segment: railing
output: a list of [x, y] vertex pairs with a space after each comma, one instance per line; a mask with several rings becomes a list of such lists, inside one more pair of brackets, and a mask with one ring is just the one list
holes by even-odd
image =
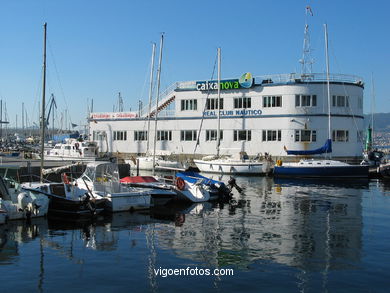
[[[327, 81], [326, 73], [314, 73], [308, 74], [292, 73], [287, 74], [283, 74], [267, 75], [258, 76], [254, 77], [255, 84], [275, 84], [298, 83], [323, 82]], [[159, 105], [164, 103], [171, 98], [175, 90], [196, 90], [196, 81], [187, 81], [183, 82], [176, 82], [171, 85], [159, 94]], [[339, 74], [329, 74], [329, 82], [354, 83], [363, 86], [364, 84], [363, 79], [360, 77], [355, 75]], [[147, 104], [141, 111], [143, 117], [147, 117], [149, 114], [149, 107]], [[156, 99], [152, 100], [151, 113], [156, 109]], [[161, 114], [166, 110], [162, 110], [159, 115], [163, 116], [165, 114]]]

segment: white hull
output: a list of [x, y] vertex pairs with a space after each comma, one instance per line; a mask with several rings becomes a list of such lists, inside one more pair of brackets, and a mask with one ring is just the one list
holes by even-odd
[[194, 160], [194, 162], [201, 172], [213, 173], [226, 174], [247, 174], [258, 175], [267, 174], [270, 170], [270, 165], [268, 161], [258, 162], [251, 161], [231, 160]]
[[109, 194], [105, 196], [108, 200], [108, 205], [107, 207], [109, 211], [116, 212], [131, 211], [135, 210], [146, 209], [150, 208], [151, 204], [151, 198], [149, 194], [143, 193], [135, 194], [137, 193], [130, 193], [128, 194], [121, 193], [117, 194]]
[[78, 156], [80, 157], [74, 156], [61, 156], [45, 155], [45, 160], [58, 161], [95, 161], [96, 159], [96, 157], [86, 157]]
[[[29, 192], [22, 192], [17, 195], [17, 198], [13, 198], [12, 200], [0, 200], [0, 208], [6, 211], [6, 218], [9, 220], [15, 220], [40, 217], [46, 216], [48, 212], [49, 202], [49, 198], [43, 195], [36, 195]], [[2, 218], [4, 213], [0, 213], [0, 218]], [[0, 224], [2, 220], [0, 220]]]
[[195, 203], [207, 202], [211, 199], [210, 197], [210, 193], [206, 190], [200, 185], [193, 184], [186, 182], [185, 183], [185, 189], [181, 191], [176, 189], [175, 190], [178, 196], [179, 201], [180, 200], [189, 201]]
[[[135, 162], [132, 160], [125, 160], [125, 162], [129, 164], [133, 168], [137, 168], [137, 161], [139, 170], [153, 170], [153, 157], [139, 157]], [[155, 162], [155, 168], [156, 170], [168, 168], [181, 168], [182, 166], [179, 162], [160, 159], [156, 157]]]

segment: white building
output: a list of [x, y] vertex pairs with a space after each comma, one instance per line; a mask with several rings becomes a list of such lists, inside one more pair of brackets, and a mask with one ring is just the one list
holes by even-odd
[[[220, 127], [221, 131], [221, 154], [232, 154], [243, 150], [251, 156], [267, 153], [277, 157], [287, 156], [284, 147], [293, 150], [309, 150], [321, 147], [328, 137], [328, 112], [326, 75], [313, 73], [304, 75], [298, 74], [286, 74], [251, 78], [250, 74], [245, 74], [239, 79], [221, 80], [221, 91]], [[199, 141], [195, 154], [199, 155], [214, 154], [216, 150], [218, 111], [216, 81], [177, 82], [160, 95], [157, 119], [157, 135], [156, 149], [179, 154], [193, 155], [198, 135]], [[363, 120], [363, 93], [364, 85], [361, 78], [348, 75], [330, 75], [331, 119], [331, 134], [333, 142], [333, 150], [332, 157], [354, 157], [361, 156], [362, 150]], [[149, 114], [146, 110], [140, 113], [121, 112], [117, 113], [92, 113], [90, 119], [91, 137], [99, 143], [101, 151], [128, 153], [135, 154], [153, 150], [155, 131], [155, 109], [150, 112], [151, 119], [148, 123]], [[250, 75], [250, 79], [242, 79]]]

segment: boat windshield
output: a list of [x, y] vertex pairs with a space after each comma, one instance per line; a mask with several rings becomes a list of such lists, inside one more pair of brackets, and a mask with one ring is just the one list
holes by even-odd
[[113, 163], [108, 163], [104, 164], [101, 164], [96, 166], [95, 180], [93, 181], [102, 182], [119, 182], [119, 171], [117, 165]]

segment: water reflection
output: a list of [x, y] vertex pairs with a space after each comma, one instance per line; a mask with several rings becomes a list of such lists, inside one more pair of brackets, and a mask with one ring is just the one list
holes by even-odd
[[[362, 194], [369, 187], [368, 182], [356, 182], [352, 183], [275, 180], [271, 178], [251, 178], [237, 177], [237, 184], [245, 190], [241, 193], [234, 192], [234, 200], [227, 204], [210, 203], [196, 204], [176, 204], [136, 213], [119, 213], [91, 221], [79, 222], [68, 222], [61, 219], [37, 219], [29, 224], [13, 222], [0, 227], [0, 266], [17, 265], [21, 260], [20, 246], [24, 243], [23, 250], [36, 249], [37, 244], [29, 246], [30, 242], [38, 244], [41, 255], [39, 259], [40, 272], [36, 282], [39, 292], [45, 287], [45, 274], [52, 271], [54, 262], [63, 265], [88, 267], [91, 271], [99, 269], [96, 263], [106, 266], [105, 270], [108, 276], [113, 279], [119, 278], [113, 271], [117, 265], [119, 269], [128, 270], [130, 266], [145, 262], [146, 271], [135, 266], [133, 273], [135, 278], [145, 278], [150, 289], [155, 292], [158, 288], [158, 279], [154, 273], [153, 269], [166, 263], [180, 267], [186, 264], [198, 265], [210, 268], [222, 268], [231, 267], [250, 274], [254, 266], [270, 263], [286, 266], [295, 269], [294, 276], [300, 289], [305, 288], [308, 276], [306, 272], [320, 272], [326, 284], [328, 271], [347, 269], [359, 264], [362, 253]], [[127, 262], [112, 262], [115, 257], [125, 258]], [[93, 273], [83, 277], [92, 282]], [[45, 258], [45, 254], [50, 254], [50, 259]]]

